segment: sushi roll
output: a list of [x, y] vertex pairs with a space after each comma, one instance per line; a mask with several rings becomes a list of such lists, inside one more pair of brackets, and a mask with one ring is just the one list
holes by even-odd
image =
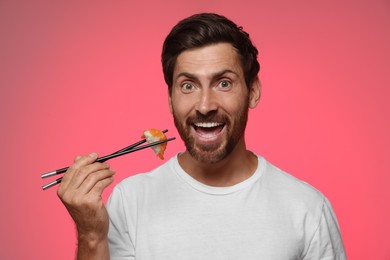
[[[143, 132], [142, 138], [145, 138], [148, 143], [151, 143], [160, 141], [165, 140], [167, 139], [165, 135], [161, 130], [154, 129], [150, 129]], [[166, 142], [158, 145], [156, 145], [151, 147], [156, 155], [162, 160], [164, 159], [164, 154], [167, 144]]]

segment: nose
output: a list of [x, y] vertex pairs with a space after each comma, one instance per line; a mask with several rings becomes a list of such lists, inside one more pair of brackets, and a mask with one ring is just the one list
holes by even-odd
[[204, 115], [205, 115], [212, 111], [216, 111], [218, 108], [218, 104], [216, 94], [211, 89], [205, 88], [200, 91], [197, 104], [196, 106], [196, 110], [200, 113]]

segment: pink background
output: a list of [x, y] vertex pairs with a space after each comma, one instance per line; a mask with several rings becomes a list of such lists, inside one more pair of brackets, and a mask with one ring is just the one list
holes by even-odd
[[[69, 165], [75, 155], [96, 151], [104, 155], [138, 140], [143, 130], [152, 127], [169, 130], [168, 136], [177, 136], [167, 104], [167, 92], [161, 70], [160, 55], [163, 39], [177, 21], [196, 12], [217, 12], [225, 15], [244, 27], [250, 34], [260, 51], [261, 73], [263, 93], [259, 108], [251, 111], [247, 133], [248, 148], [262, 155], [276, 165], [321, 190], [332, 202], [339, 221], [349, 259], [390, 259], [389, 235], [390, 231], [389, 188], [390, 181], [387, 158], [389, 154], [390, 34], [390, 2], [386, 0], [346, 1], [228, 1], [224, 0], [196, 1], [118, 1], [107, 3], [87, 1], [81, 3], [77, 1], [4, 1], [0, 2], [0, 72], [1, 170], [0, 259], [73, 259], [76, 241], [73, 223], [52, 188], [44, 193], [40, 186], [47, 182], [40, 179], [41, 173]], [[112, 166], [117, 170], [116, 183], [128, 176], [149, 170], [161, 163], [150, 149], [110, 161]], [[184, 149], [180, 139], [169, 144], [166, 156], [169, 157]], [[106, 199], [112, 186], [103, 194]]]

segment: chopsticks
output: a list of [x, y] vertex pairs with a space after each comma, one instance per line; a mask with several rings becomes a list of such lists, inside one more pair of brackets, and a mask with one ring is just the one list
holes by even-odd
[[[157, 145], [171, 141], [176, 139], [174, 136], [173, 138], [169, 138], [165, 140], [155, 142], [147, 144], [148, 145], [138, 146], [146, 142], [146, 139], [143, 139], [135, 143], [115, 152], [111, 154], [98, 158], [97, 158], [95, 162], [104, 162], [110, 159], [118, 157], [127, 154], [144, 149]], [[60, 169], [43, 174], [41, 176], [42, 179], [57, 175], [66, 172], [69, 167], [65, 167]], [[45, 190], [58, 184], [62, 181], [62, 177], [59, 178], [41, 187], [44, 191]], [[164, 130], [163, 133], [165, 133], [169, 130]]]

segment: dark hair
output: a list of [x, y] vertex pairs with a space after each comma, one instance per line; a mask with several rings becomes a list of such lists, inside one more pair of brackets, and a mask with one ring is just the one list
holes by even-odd
[[260, 66], [257, 60], [258, 51], [251, 41], [248, 33], [244, 31], [242, 27], [238, 27], [235, 23], [223, 16], [211, 13], [199, 13], [191, 16], [181, 21], [173, 28], [164, 41], [161, 57], [165, 82], [167, 83], [171, 95], [173, 80], [173, 72], [178, 55], [182, 52], [186, 50], [218, 43], [230, 43], [237, 51], [239, 55], [248, 89], [260, 70]]

